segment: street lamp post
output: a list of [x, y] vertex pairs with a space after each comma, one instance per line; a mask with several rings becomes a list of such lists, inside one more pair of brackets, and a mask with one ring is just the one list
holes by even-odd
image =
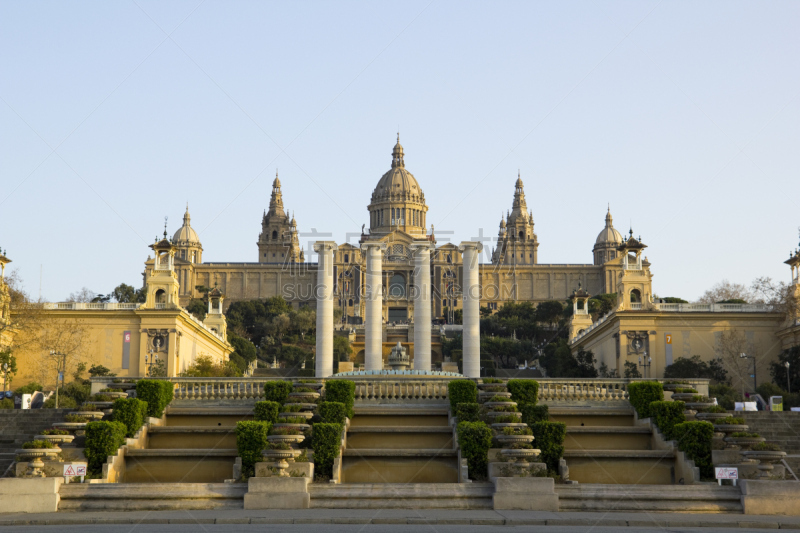
[[65, 372], [67, 354], [51, 350], [50, 355], [57, 358], [57, 376], [56, 389], [55, 404], [55, 408], [58, 409], [59, 405], [59, 381], [63, 381], [63, 372]]
[[784, 364], [787, 374], [787, 393], [791, 393], [790, 372], [790, 364], [787, 360]]
[[158, 363], [158, 356], [151, 348], [149, 358], [145, 354], [145, 360], [147, 369], [147, 373], [148, 377], [152, 377], [152, 367]]
[[756, 358], [753, 356], [748, 355], [745, 353], [740, 353], [740, 358], [747, 359], [752, 359], [753, 361], [753, 369], [754, 389], [754, 393], [757, 385], [757, 379]]
[[647, 378], [649, 377], [649, 369], [652, 362], [652, 358], [647, 356], [647, 352], [645, 350], [644, 355], [644, 363], [641, 355], [639, 358], [638, 363], [640, 367], [644, 368], [644, 377]]
[[[4, 375], [4, 385], [3, 390], [4, 394], [6, 392], [8, 376], [9, 367], [8, 363], [4, 363], [3, 365]], [[6, 394], [2, 395], [5, 396], [5, 395]]]

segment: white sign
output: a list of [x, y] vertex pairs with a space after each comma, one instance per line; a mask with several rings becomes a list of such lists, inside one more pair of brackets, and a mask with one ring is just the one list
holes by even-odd
[[63, 466], [63, 476], [65, 477], [86, 476], [87, 465], [84, 463], [65, 463]]
[[756, 402], [735, 402], [735, 411], [757, 411], [757, 407]]
[[732, 467], [715, 467], [715, 478], [719, 480], [724, 479], [729, 479], [733, 480], [738, 479], [738, 468]]

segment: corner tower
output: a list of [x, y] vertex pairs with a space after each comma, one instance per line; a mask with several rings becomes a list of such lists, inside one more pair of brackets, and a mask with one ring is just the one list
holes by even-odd
[[186, 212], [183, 217], [183, 224], [173, 236], [172, 242], [176, 249], [176, 257], [194, 264], [201, 263], [203, 249], [197, 233], [190, 225], [190, 214], [187, 202]]
[[501, 219], [500, 230], [498, 236], [498, 245], [493, 254], [492, 260], [493, 264], [538, 264], [538, 240], [534, 230], [533, 215], [528, 210], [525, 198], [523, 182], [518, 172], [518, 178], [515, 184], [514, 198], [511, 211], [507, 215], [505, 220]]
[[618, 248], [623, 241], [621, 234], [614, 228], [609, 206], [607, 214], [605, 218], [605, 227], [599, 234], [593, 249], [594, 265], [601, 265], [617, 257]]
[[264, 213], [262, 219], [262, 229], [257, 242], [258, 248], [258, 263], [293, 263], [304, 262], [304, 254], [300, 247], [297, 232], [297, 224], [293, 216], [290, 221], [289, 211], [284, 211], [284, 205], [282, 199], [281, 184], [276, 170], [276, 177], [273, 182], [269, 210]]

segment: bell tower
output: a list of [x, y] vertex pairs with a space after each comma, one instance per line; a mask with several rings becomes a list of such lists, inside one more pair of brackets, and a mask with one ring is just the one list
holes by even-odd
[[579, 334], [592, 325], [592, 320], [588, 310], [589, 304], [590, 294], [582, 288], [581, 284], [579, 283], [578, 289], [574, 291], [570, 297], [573, 303], [573, 314], [569, 322], [569, 339], [572, 339]]
[[223, 312], [223, 304], [224, 296], [219, 289], [216, 287], [208, 293], [208, 312], [204, 322], [207, 326], [213, 330], [224, 339], [227, 339], [227, 323], [226, 318]]
[[652, 308], [652, 277], [647, 259], [642, 257], [643, 251], [647, 246], [641, 242], [641, 237], [637, 239], [633, 237], [632, 228], [629, 235], [617, 248], [622, 259], [622, 269], [618, 285], [619, 289], [618, 306], [617, 310], [640, 310]]
[[146, 300], [142, 308], [147, 309], [156, 309], [175, 308], [179, 307], [179, 284], [177, 275], [174, 269], [174, 260], [177, 249], [167, 237], [166, 222], [162, 239], [149, 246], [155, 253], [154, 264], [146, 283], [147, 291]]
[[284, 210], [282, 198], [281, 184], [276, 170], [276, 177], [273, 182], [269, 210], [265, 212], [262, 218], [262, 229], [257, 242], [258, 248], [258, 263], [291, 263], [304, 262], [304, 253], [300, 247], [297, 229], [297, 224], [294, 218], [289, 216], [289, 212]]

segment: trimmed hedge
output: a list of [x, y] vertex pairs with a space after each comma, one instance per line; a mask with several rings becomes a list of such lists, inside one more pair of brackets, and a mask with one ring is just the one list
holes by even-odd
[[709, 479], [714, 477], [711, 446], [714, 431], [714, 427], [710, 422], [702, 421], [692, 421], [680, 423], [674, 426], [674, 434], [680, 450], [686, 453], [687, 458], [693, 460], [700, 471], [701, 478]]
[[661, 431], [666, 440], [674, 440], [674, 430], [675, 426], [686, 421], [684, 410], [685, 406], [684, 402], [678, 401], [655, 401], [650, 404], [650, 412], [656, 425]]
[[354, 414], [355, 383], [353, 381], [337, 379], [325, 382], [325, 394], [324, 399], [328, 402], [338, 402], [344, 404], [346, 411], [348, 417], [353, 418]]
[[116, 454], [118, 449], [125, 443], [125, 437], [127, 429], [126, 425], [120, 422], [112, 421], [94, 421], [87, 424], [85, 431], [85, 445], [84, 454], [87, 459], [87, 464], [89, 472], [93, 474], [102, 474], [102, 468], [108, 457]]
[[448, 383], [448, 396], [452, 413], [455, 413], [459, 403], [477, 403], [478, 393], [477, 385], [471, 380], [453, 380]]
[[347, 413], [347, 408], [343, 402], [325, 401], [319, 404], [317, 412], [321, 418], [323, 423], [339, 424], [344, 425], [346, 421]]
[[470, 479], [485, 479], [487, 475], [488, 457], [488, 452], [491, 447], [493, 434], [492, 431], [486, 423], [482, 422], [465, 422], [458, 422], [457, 429], [458, 441], [462, 457], [467, 458]]
[[559, 462], [563, 456], [564, 450], [563, 444], [566, 436], [566, 424], [559, 422], [551, 422], [543, 421], [541, 422], [536, 422], [530, 426], [534, 436], [533, 448], [538, 448], [541, 452], [539, 459], [546, 464], [549, 472], [558, 472]]
[[640, 419], [651, 417], [650, 406], [651, 402], [664, 401], [663, 387], [660, 383], [653, 381], [644, 381], [642, 382], [633, 382], [628, 385], [629, 400], [631, 404], [635, 409]]
[[136, 392], [137, 398], [147, 403], [147, 416], [158, 418], [162, 416], [165, 409], [173, 399], [174, 393], [174, 386], [170, 381], [164, 380], [140, 379], [136, 385]]
[[517, 407], [522, 414], [522, 422], [530, 426], [535, 423], [540, 422], [545, 422], [549, 420], [549, 409], [546, 404], [540, 405], [523, 404]]
[[480, 419], [479, 415], [480, 407], [479, 403], [459, 403], [456, 407], [456, 416], [459, 422], [478, 422]]
[[536, 405], [538, 398], [538, 393], [539, 385], [537, 381], [533, 380], [512, 379], [507, 382], [507, 389], [512, 395], [512, 400], [516, 402], [520, 405], [525, 404]]
[[264, 383], [264, 396], [265, 400], [275, 402], [282, 404], [286, 403], [289, 393], [292, 393], [293, 386], [291, 382], [282, 380], [277, 380], [275, 381], [271, 381]]
[[254, 420], [258, 421], [274, 423], [277, 421], [281, 406], [279, 403], [272, 401], [260, 401], [255, 403], [254, 408]]
[[333, 464], [334, 460], [338, 455], [340, 450], [342, 431], [343, 427], [341, 424], [329, 423], [314, 423], [312, 429], [312, 433], [311, 446], [314, 452], [315, 476], [319, 476], [325, 478], [331, 478], [333, 474]]
[[242, 473], [245, 478], [253, 477], [254, 473], [255, 463], [262, 461], [262, 453], [268, 444], [268, 437], [272, 424], [270, 421], [238, 421], [236, 427], [236, 443], [239, 457], [242, 459]]
[[112, 420], [123, 423], [126, 427], [126, 437], [132, 438], [137, 431], [141, 428], [147, 415], [148, 405], [145, 401], [140, 400], [137, 398], [118, 398], [113, 403], [113, 407]]

